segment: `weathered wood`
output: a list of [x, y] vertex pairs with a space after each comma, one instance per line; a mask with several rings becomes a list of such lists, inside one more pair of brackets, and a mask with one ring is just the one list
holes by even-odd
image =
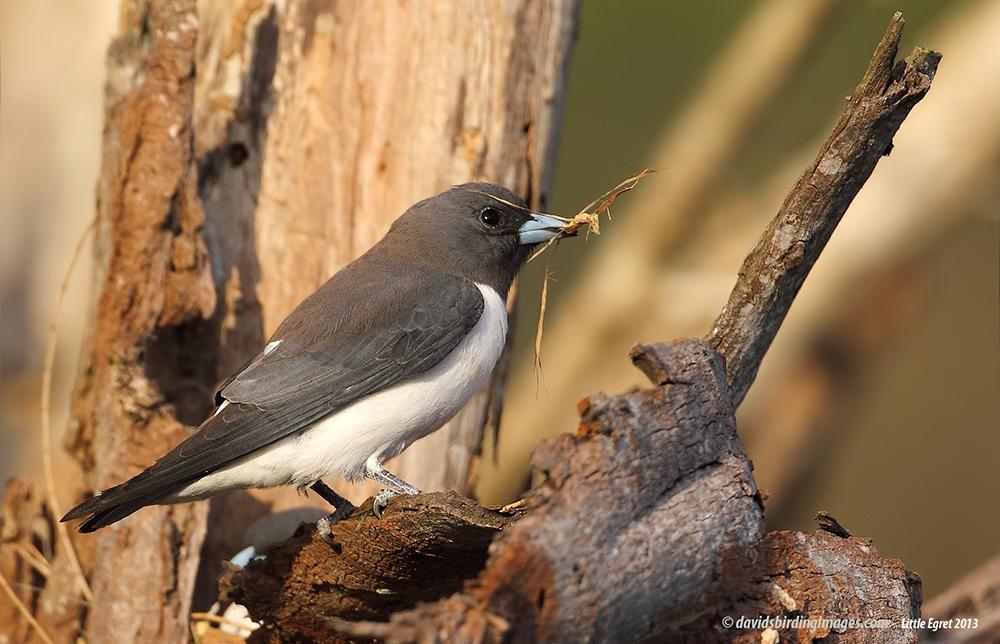
[[735, 405], [740, 403], [756, 375], [760, 363], [806, 277], [853, 199], [872, 173], [880, 158], [890, 152], [894, 135], [912, 108], [929, 91], [940, 57], [939, 53], [917, 48], [905, 61], [895, 62], [904, 22], [901, 14], [896, 12], [878, 46], [862, 80], [847, 101], [846, 107], [812, 165], [803, 172], [764, 234], [745, 260], [729, 300], [708, 336], [710, 343], [725, 357]]
[[[630, 641], [653, 636], [689, 612], [705, 610], [706, 600], [725, 596], [725, 562], [749, 557], [764, 533], [762, 504], [752, 480], [751, 467], [738, 439], [722, 361], [704, 341], [692, 340], [645, 348], [650, 361], [671, 365], [671, 384], [620, 396], [592, 396], [581, 404], [582, 420], [576, 436], [566, 434], [543, 444], [535, 454], [534, 464], [545, 480], [525, 498], [526, 515], [499, 535], [491, 551], [490, 562], [470, 593], [483, 613], [482, 624], [492, 624], [487, 615], [496, 615], [512, 629], [507, 635], [514, 638], [575, 641], [586, 639]], [[326, 584], [314, 571], [299, 565], [290, 576], [280, 563], [269, 584], [255, 575], [234, 580], [255, 616], [276, 619], [282, 638], [320, 639], [314, 625], [332, 628], [329, 618], [384, 620], [388, 615], [346, 604], [336, 596], [301, 600], [287, 596], [290, 586]], [[354, 559], [382, 558], [382, 548], [352, 539], [338, 554], [348, 566]], [[396, 607], [430, 599], [420, 590], [393, 600]], [[381, 570], [374, 568], [365, 570], [367, 588], [375, 587]], [[335, 526], [346, 534], [358, 531], [356, 517]], [[446, 522], [435, 529], [450, 537], [463, 528]], [[282, 610], [259, 609], [278, 594]], [[266, 586], [283, 592], [264, 591], [262, 600], [251, 590]], [[453, 546], [478, 552], [478, 541]], [[437, 524], [443, 510], [436, 507], [428, 518]], [[320, 552], [330, 547], [318, 541]]]
[[[703, 209], [721, 189], [760, 120], [822, 40], [819, 36], [846, 4], [832, 0], [797, 2], [766, 0], [754, 4], [717, 53], [683, 111], [670, 120], [659, 137], [647, 165], [665, 172], [647, 180], [624, 204], [615, 208], [614, 233], [587, 247], [587, 258], [572, 279], [560, 281], [557, 306], [551, 307], [545, 323], [545, 351], [550, 357], [544, 368], [548, 405], [539, 405], [534, 366], [524, 360], [512, 374], [504, 414], [513, 421], [499, 453], [500, 468], [480, 490], [489, 499], [507, 498], [524, 490], [530, 453], [541, 437], [547, 437], [575, 423], [572, 405], [583, 393], [631, 384], [636, 376], [620, 357], [637, 338], [664, 338], [656, 329], [657, 307], [649, 304], [663, 299], [664, 288], [652, 277], [661, 273], [664, 257], [676, 257], [704, 223]], [[650, 78], [655, 82], [670, 83], [671, 66], [662, 66], [663, 78]], [[687, 320], [688, 296], [680, 313]], [[600, 340], [580, 342], [581, 337]]]
[[[73, 406], [74, 425], [68, 435], [72, 451], [87, 473], [86, 490], [102, 489], [132, 476], [185, 436], [185, 420], [206, 412], [210, 405], [184, 392], [211, 386], [212, 343], [207, 331], [216, 296], [203, 235], [204, 214], [198, 197], [192, 140], [192, 121], [197, 21], [194, 0], [127, 4], [121, 34], [109, 50], [103, 159], [98, 191], [98, 299]], [[205, 524], [206, 509], [199, 504], [148, 509], [140, 520], [121, 523], [92, 537], [90, 558], [86, 562], [95, 599], [86, 609], [86, 637], [92, 641], [175, 641], [188, 635], [187, 619]], [[72, 583], [51, 578], [39, 606], [78, 617]]]
[[[761, 641], [761, 632], [723, 633], [723, 615], [799, 615], [839, 619], [876, 618], [895, 620], [919, 615], [920, 581], [897, 562], [879, 557], [866, 540], [824, 533], [764, 533], [762, 504], [732, 416], [790, 302], [844, 209], [817, 203], [788, 220], [787, 208], [779, 213], [744, 267], [730, 303], [708, 341], [686, 340], [637, 348], [631, 356], [655, 386], [619, 396], [592, 395], [582, 406], [578, 432], [545, 442], [533, 460], [544, 481], [525, 498], [526, 515], [512, 524], [453, 495], [427, 495], [397, 500], [385, 521], [375, 522], [366, 509], [333, 527], [333, 546], [319, 540], [310, 529], [268, 550], [266, 559], [233, 576], [232, 594], [273, 625], [260, 636], [279, 640], [329, 640], [339, 634], [396, 641], [621, 640]], [[914, 54], [906, 65], [891, 66], [902, 23], [895, 17], [861, 86], [885, 91], [848, 103], [859, 122], [880, 115], [868, 128], [843, 119], [811, 171], [848, 175], [830, 197], [846, 208], [910, 108], [927, 91], [939, 56], [928, 52]], [[97, 613], [128, 636], [167, 632], [178, 621], [165, 618], [163, 605], [183, 611], [183, 589], [190, 588], [190, 576], [182, 576], [174, 587], [152, 589], [167, 601], [140, 617], [154, 620], [150, 626], [132, 624], [126, 599]], [[199, 337], [200, 300], [166, 303], [152, 298], [168, 315], [137, 326], [142, 333], [167, 321], [191, 320], [180, 328]], [[189, 270], [200, 265], [199, 229], [190, 212], [179, 210], [180, 229], [164, 231], [163, 248], [172, 249], [175, 237], [185, 237]], [[124, 403], [143, 427], [163, 420], [162, 392], [137, 397], [134, 379]], [[915, 631], [869, 631], [836, 627], [815, 634], [837, 641], [915, 641]], [[123, 281], [142, 305], [150, 267], [139, 266], [148, 272]], [[231, 165], [245, 164], [250, 149], [222, 146]], [[455, 591], [484, 564], [481, 573], [460, 592], [435, 603], [416, 603]], [[112, 355], [114, 368], [143, 363], [126, 352]], [[799, 191], [815, 196], [815, 185], [799, 183], [785, 203], [797, 203]], [[133, 343], [144, 337], [130, 317], [124, 321]], [[94, 639], [119, 638], [102, 623], [94, 629]], [[127, 434], [130, 457], [144, 456], [135, 438]], [[108, 458], [84, 442], [80, 452], [96, 460]], [[169, 527], [186, 515], [160, 509]], [[108, 533], [146, 539], [139, 527]], [[212, 204], [212, 182], [202, 181], [202, 195]], [[118, 231], [122, 243], [149, 244]], [[133, 603], [145, 596], [145, 588], [133, 587]], [[170, 559], [153, 550], [164, 561], [190, 561], [190, 554]], [[104, 580], [94, 591], [113, 597]], [[109, 289], [123, 288], [108, 270]], [[130, 564], [137, 552], [112, 561]], [[191, 541], [177, 539], [168, 544], [186, 548]], [[485, 558], [483, 548], [501, 526]], [[107, 549], [97, 554], [114, 558], [118, 551]], [[324, 28], [340, 28], [333, 17]]]
[[[869, 540], [854, 537], [842, 538], [823, 531], [809, 533], [779, 531], [768, 533], [758, 546], [753, 559], [727, 561], [726, 573], [733, 602], [688, 624], [680, 625], [669, 633], [670, 641], [680, 641], [755, 644], [768, 641], [763, 635], [768, 629], [779, 637], [770, 641], [814, 641], [875, 644], [918, 642], [918, 631], [901, 627], [905, 620], [913, 620], [920, 615], [921, 580], [898, 561], [880, 556]], [[738, 627], [740, 617], [753, 619], [761, 616], [787, 620], [774, 626]], [[806, 626], [805, 619], [830, 620]]]
[[330, 619], [387, 620], [394, 612], [413, 607], [416, 601], [433, 601], [460, 591], [465, 580], [474, 577], [485, 565], [489, 543], [498, 532], [513, 521], [513, 517], [486, 509], [453, 492], [397, 498], [379, 520], [373, 516], [369, 500], [351, 517], [333, 525], [328, 543], [318, 535], [313, 525], [303, 526], [296, 536], [268, 550], [265, 558], [252, 561], [246, 568], [231, 574], [229, 598], [247, 606], [263, 625], [262, 635], [274, 643], [308, 638], [321, 642], [331, 634]]
[[535, 453], [532, 464], [545, 478], [527, 497], [528, 515], [499, 537], [474, 593], [488, 609], [511, 622], [511, 637], [547, 640], [635, 641], [656, 635], [665, 625], [703, 608], [711, 596], [724, 594], [723, 558], [752, 549], [764, 533], [762, 505], [752, 478], [750, 465], [737, 436], [721, 359], [701, 341], [680, 341], [655, 348], [671, 365], [672, 384], [619, 396], [592, 396], [581, 404], [581, 423], [575, 436], [565, 435], [544, 443]]
[[[685, 341], [639, 349], [635, 356], [660, 385], [655, 389], [614, 397], [593, 397], [581, 406], [583, 417], [577, 436], [550, 440], [537, 452], [536, 463], [547, 479], [527, 497], [531, 513], [498, 537], [486, 569], [464, 595], [394, 615], [389, 625], [329, 623], [331, 629], [357, 636], [377, 636], [390, 642], [501, 641], [631, 641], [760, 642], [764, 627], [726, 627], [724, 618], [771, 616], [790, 620], [774, 629], [782, 639], [794, 641], [803, 633], [833, 641], [916, 642], [918, 632], [899, 628], [903, 620], [920, 616], [921, 581], [899, 562], [879, 556], [869, 540], [818, 531], [810, 534], [787, 532], [764, 534], [760, 503], [735, 429], [722, 360], [700, 341]], [[830, 619], [810, 630], [790, 622], [797, 617]], [[846, 620], [881, 619], [881, 628], [860, 629]]]
[[[214, 0], [205, 3], [196, 106], [197, 140], [213, 256], [226, 263], [221, 270], [239, 307], [232, 322], [236, 335], [220, 377], [256, 350], [289, 311], [333, 273], [372, 245], [410, 204], [460, 182], [485, 179], [505, 185], [537, 206], [543, 203], [551, 171], [563, 91], [563, 79], [575, 23], [576, 1], [533, 3], [524, 0], [440, 5], [429, 3], [243, 3]], [[468, 469], [479, 448], [488, 402], [482, 394], [454, 421], [398, 458], [393, 470], [423, 490], [466, 489]], [[347, 492], [357, 503], [376, 487]], [[233, 222], [238, 222], [238, 235], [228, 236]]]

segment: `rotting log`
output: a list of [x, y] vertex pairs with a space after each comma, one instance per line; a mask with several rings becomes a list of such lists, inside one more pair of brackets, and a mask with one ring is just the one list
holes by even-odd
[[[261, 619], [276, 625], [275, 636], [293, 639], [304, 636], [320, 641], [330, 632], [329, 619], [371, 620], [384, 619], [398, 610], [411, 607], [414, 595], [431, 602], [460, 591], [465, 580], [475, 576], [485, 565], [488, 547], [494, 536], [514, 518], [482, 507], [455, 492], [427, 494], [397, 499], [381, 520], [373, 516], [370, 499], [358, 509], [351, 521], [334, 524], [327, 542], [311, 526], [303, 525], [294, 537], [268, 550], [266, 558], [259, 559], [237, 574], [238, 583], [226, 594], [228, 600], [254, 606]], [[280, 625], [291, 622], [297, 626], [285, 633]]]
[[[582, 419], [577, 432], [544, 442], [536, 451], [532, 463], [543, 479], [525, 498], [526, 514], [494, 539], [485, 568], [462, 592], [429, 604], [419, 592], [409, 598], [414, 608], [360, 622], [331, 610], [322, 596], [323, 616], [296, 614], [290, 605], [273, 622], [245, 592], [250, 612], [265, 623], [256, 637], [263, 640], [316, 639], [315, 624], [326, 623], [330, 634], [390, 641], [723, 641], [762, 641], [760, 629], [725, 631], [726, 617], [762, 615], [820, 617], [835, 621], [814, 634], [832, 641], [916, 641], [917, 632], [899, 628], [858, 630], [845, 620], [875, 618], [894, 624], [920, 615], [921, 583], [897, 561], [880, 557], [866, 540], [827, 533], [766, 533], [751, 465], [737, 436], [733, 414], [803, 281], [848, 205], [890, 145], [907, 112], [928, 92], [940, 55], [918, 49], [904, 62], [894, 63], [904, 21], [896, 13], [831, 136], [745, 262], [729, 303], [706, 340], [686, 340], [635, 348], [631, 358], [655, 386], [619, 396], [592, 395], [580, 407]], [[312, 569], [294, 567], [271, 581], [277, 589], [310, 583]], [[233, 577], [234, 588], [257, 579], [258, 563]], [[345, 553], [320, 550], [327, 575]], [[794, 640], [800, 632], [788, 626], [768, 636]], [[338, 530], [357, 529], [363, 515], [346, 518]], [[334, 602], [337, 595], [318, 589]]]

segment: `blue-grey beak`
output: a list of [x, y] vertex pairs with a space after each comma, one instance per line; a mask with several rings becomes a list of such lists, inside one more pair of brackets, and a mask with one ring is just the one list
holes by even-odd
[[559, 219], [538, 213], [531, 213], [529, 220], [524, 223], [519, 229], [519, 243], [522, 245], [529, 245], [541, 243], [549, 240], [557, 236], [560, 232], [565, 223]]

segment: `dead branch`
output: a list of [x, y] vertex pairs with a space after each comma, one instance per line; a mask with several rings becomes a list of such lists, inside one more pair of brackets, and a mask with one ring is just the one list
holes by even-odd
[[978, 620], [977, 628], [959, 629], [949, 629], [925, 633], [928, 640], [953, 642], [996, 641], [1000, 636], [1000, 555], [997, 555], [961, 579], [948, 589], [924, 604], [923, 609], [923, 616], [943, 621], [958, 618], [974, 618]]
[[[388, 624], [342, 623], [352, 615], [331, 605], [303, 611], [292, 600], [281, 609], [282, 619], [266, 624], [261, 636], [276, 641], [287, 637], [317, 638], [317, 623], [350, 637], [377, 637], [391, 641], [607, 640], [628, 641], [670, 637], [729, 641], [718, 620], [722, 615], [787, 614], [840, 618], [866, 616], [872, 606], [861, 597], [879, 597], [880, 619], [898, 620], [919, 615], [920, 582], [899, 563], [879, 557], [865, 540], [828, 534], [764, 533], [762, 504], [732, 417], [792, 299], [842, 214], [883, 153], [909, 110], [928, 90], [939, 55], [921, 50], [893, 68], [903, 22], [897, 13], [879, 44], [864, 78], [816, 161], [801, 179], [745, 264], [728, 306], [710, 335], [711, 341], [685, 340], [633, 349], [632, 358], [655, 387], [617, 396], [593, 395], [580, 405], [581, 423], [575, 435], [563, 435], [542, 444], [532, 461], [544, 480], [526, 496], [527, 515], [495, 538], [486, 567], [462, 594], [392, 615]], [[345, 534], [364, 528], [376, 535], [383, 527], [355, 514], [337, 527]], [[233, 582], [255, 616], [264, 612], [241, 586], [240, 578], [260, 574], [262, 564], [253, 563]], [[817, 636], [875, 638], [879, 631], [838, 631], [835, 627]], [[279, 574], [269, 582], [281, 590], [310, 582]], [[362, 543], [344, 560], [367, 556]], [[427, 598], [418, 592], [407, 599], [411, 605]], [[386, 617], [371, 610], [367, 619]], [[913, 639], [902, 631], [899, 640]]]
[[[975, 79], [1000, 75], [1000, 58], [991, 57], [1000, 20], [1000, 4], [974, 4], [949, 17], [932, 37], [948, 52], [947, 72], [934, 78], [934, 100], [922, 104], [909, 117], [893, 142], [903, 153], [881, 164], [855, 200], [825, 254], [820, 268], [809, 275], [809, 286], [795, 299], [795, 313], [782, 324], [781, 340], [768, 350], [767, 365], [754, 383], [753, 392], [740, 406], [740, 434], [754, 459], [758, 484], [768, 496], [767, 515], [778, 523], [803, 478], [815, 473], [820, 462], [831, 453], [830, 443], [844, 437], [849, 407], [845, 405], [872, 358], [915, 320], [928, 289], [926, 260], [977, 214], [968, 201], [993, 184], [990, 160], [1000, 155], [1000, 121], [992, 117], [1000, 108], [1000, 85], [980, 84]], [[775, 174], [762, 199], [777, 205], [805, 163], [801, 158]], [[729, 222], [748, 205], [726, 207], [715, 219]], [[705, 318], [718, 296], [701, 297]], [[695, 250], [699, 258], [707, 255], [711, 238]], [[715, 239], [729, 229], [714, 225]], [[663, 284], [666, 297], [675, 292]]]
[[[721, 359], [704, 342], [692, 340], [636, 350], [636, 359], [662, 386], [618, 397], [593, 396], [582, 407], [583, 420], [576, 436], [565, 435], [544, 444], [535, 454], [535, 465], [546, 474], [546, 481], [526, 498], [527, 515], [504, 531], [493, 546], [489, 565], [462, 607], [493, 606], [469, 623], [509, 624], [515, 636], [578, 639], [588, 633], [635, 637], [664, 628], [671, 620], [700, 609], [707, 596], [725, 596], [724, 561], [731, 556], [743, 561], [753, 551], [763, 534], [763, 510], [750, 474], [750, 464], [737, 437]], [[276, 613], [269, 605], [277, 594], [283, 619], [265, 622], [270, 641], [283, 641], [293, 636], [317, 639], [316, 624], [331, 624], [324, 617], [349, 618], [360, 611], [341, 611], [320, 597], [318, 611], [287, 597], [289, 588], [304, 583], [308, 588], [327, 587], [310, 569], [300, 581], [280, 570], [271, 583], [277, 592], [264, 599], [241, 589], [263, 584], [257, 576], [264, 565], [253, 561], [233, 583], [253, 615]], [[352, 559], [369, 557], [367, 542], [386, 528], [360, 513], [336, 525], [337, 534], [366, 534], [359, 551], [342, 549]], [[424, 592], [393, 598], [393, 606], [429, 599]], [[366, 619], [387, 619], [390, 614], [367, 610]], [[634, 619], [637, 614], [662, 616], [656, 623]], [[325, 563], [336, 567], [336, 556], [328, 555]], [[298, 553], [306, 540], [289, 546]], [[410, 520], [422, 525], [423, 514]], [[437, 522], [438, 509], [429, 518]]]
[[863, 79], [849, 99], [844, 111], [811, 167], [802, 174], [755, 248], [745, 260], [729, 300], [709, 334], [709, 342], [727, 359], [727, 372], [736, 406], [742, 401], [754, 378], [761, 361], [807, 275], [854, 197], [871, 174], [880, 158], [891, 151], [893, 137], [910, 110], [929, 90], [940, 57], [939, 53], [917, 48], [904, 62], [896, 63], [896, 54], [903, 27], [903, 17], [897, 12], [876, 51]]
[[[456, 183], [484, 179], [507, 185], [540, 208], [548, 188], [563, 97], [564, 77], [576, 23], [577, 1], [460, 3], [432, 12], [420, 3], [333, 3], [123, 0], [119, 33], [109, 51], [103, 153], [98, 202], [96, 304], [88, 321], [92, 334], [83, 353], [67, 442], [86, 479], [73, 475], [66, 491], [77, 498], [126, 479], [163, 454], [206, 416], [214, 385], [258, 350], [277, 323], [307, 294], [383, 235], [395, 217], [417, 199]], [[70, 548], [60, 542], [44, 553], [53, 575], [40, 580], [19, 557], [27, 547], [17, 540], [0, 557], [18, 567], [15, 590], [53, 640], [177, 641], [189, 636], [189, 609], [215, 597], [218, 564], [243, 547], [247, 525], [263, 513], [302, 501], [292, 489], [285, 494], [231, 494], [210, 503], [153, 508], [94, 536], [72, 538], [95, 599], [90, 603], [72, 577]], [[474, 470], [489, 401], [480, 393], [455, 420], [394, 464], [395, 470], [429, 490], [465, 485]], [[0, 601], [0, 632], [21, 631], [25, 621]], [[26, 527], [15, 522], [9, 531], [24, 536]], [[418, 70], [434, 70], [432, 84]], [[206, 523], [213, 527], [202, 545]]]

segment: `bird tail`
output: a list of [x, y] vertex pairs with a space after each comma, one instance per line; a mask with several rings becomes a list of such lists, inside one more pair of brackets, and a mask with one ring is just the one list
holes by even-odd
[[122, 499], [123, 484], [108, 489], [74, 507], [61, 518], [59, 522], [66, 522], [89, 515], [88, 519], [79, 526], [79, 533], [90, 533], [123, 519], [144, 507], [157, 502], [149, 498], [131, 499]]

